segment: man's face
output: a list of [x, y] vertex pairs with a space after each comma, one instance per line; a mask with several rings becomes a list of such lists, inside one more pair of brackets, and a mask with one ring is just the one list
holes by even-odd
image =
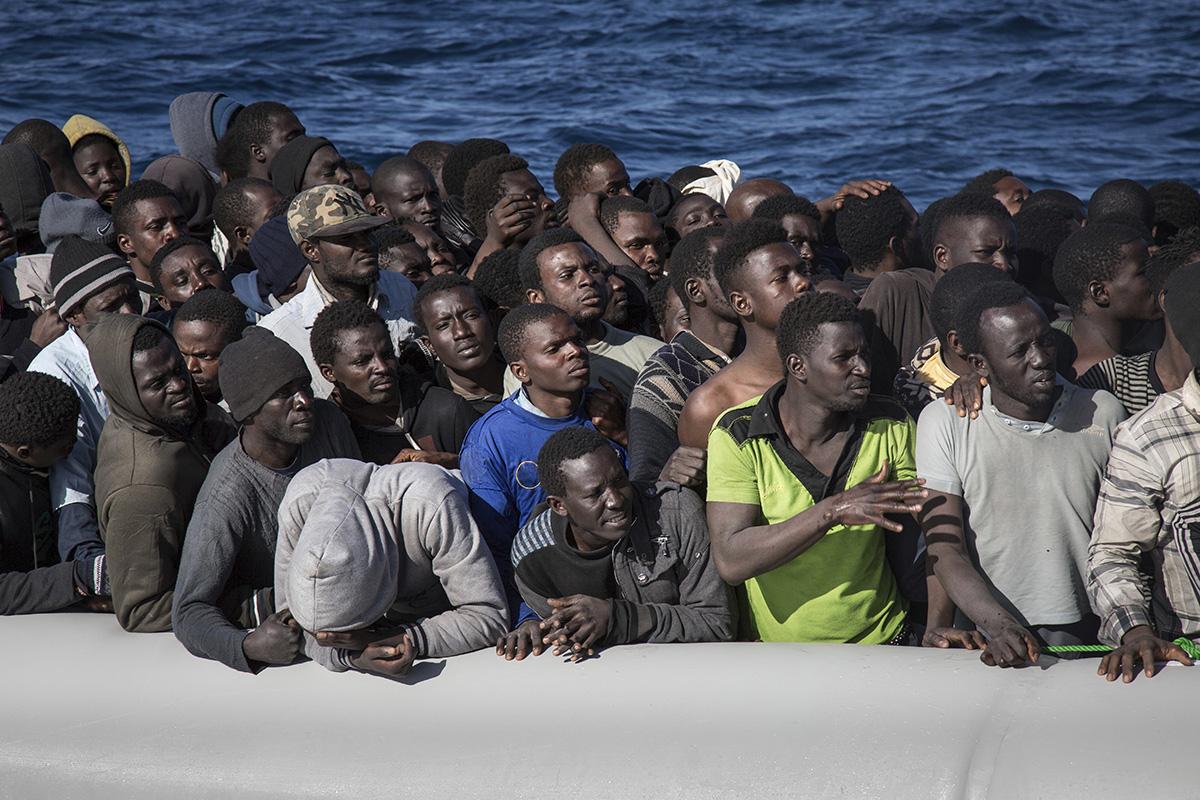
[[85, 182], [95, 195], [100, 205], [107, 209], [111, 208], [117, 196], [127, 183], [127, 172], [124, 161], [112, 141], [103, 137], [90, 137], [89, 143], [75, 150], [73, 155], [76, 168]]
[[602, 316], [607, 306], [607, 283], [595, 253], [585, 245], [575, 241], [543, 250], [537, 258], [543, 288], [536, 292], [542, 297], [533, 299], [537, 302], [545, 302], [560, 308], [578, 322], [589, 322]]
[[676, 233], [680, 239], [692, 232], [703, 228], [725, 226], [729, 221], [723, 206], [703, 193], [694, 193], [685, 196], [679, 200], [671, 210], [667, 223]]
[[187, 221], [177, 200], [173, 197], [158, 197], [143, 200], [135, 204], [132, 217], [131, 231], [120, 235], [117, 240], [121, 250], [147, 268], [156, 253], [165, 243], [188, 233]]
[[673, 287], [667, 290], [664, 308], [664, 320], [660, 337], [663, 341], [670, 342], [680, 331], [690, 328], [690, 315]]
[[820, 225], [818, 221], [808, 216], [801, 214], [789, 214], [782, 217], [781, 225], [787, 236], [788, 241], [796, 247], [802, 258], [811, 268], [813, 264], [816, 249], [820, 244]]
[[442, 203], [436, 182], [428, 172], [421, 170], [407, 170], [393, 174], [386, 184], [377, 186], [374, 189], [381, 211], [387, 216], [399, 221], [413, 221], [437, 230], [439, 225]]
[[[373, 324], [366, 327], [341, 331], [337, 334], [334, 361], [330, 366], [331, 374], [325, 374], [325, 365], [321, 365], [323, 375], [338, 386], [345, 399], [355, 400], [366, 405], [378, 405], [397, 402], [399, 398], [399, 368], [392, 341], [384, 324]], [[348, 392], [352, 398], [344, 397]]]
[[98, 321], [101, 314], [108, 313], [120, 313], [138, 315], [142, 313], [142, 302], [135, 285], [132, 279], [126, 279], [112, 285], [89, 297], [67, 316], [67, 321], [75, 327], [81, 327], [86, 324], [92, 324]]
[[244, 244], [248, 245], [250, 237], [270, 218], [270, 212], [282, 199], [282, 195], [271, 186], [251, 185], [244, 190], [246, 198], [253, 211], [249, 219], [249, 224], [245, 230], [246, 239]]
[[602, 319], [615, 327], [623, 327], [629, 320], [629, 307], [628, 288], [625, 280], [610, 264], [602, 263], [602, 272], [606, 280], [608, 292], [608, 301]]
[[1030, 188], [1015, 176], [1006, 176], [994, 184], [994, 197], [1002, 203], [1011, 215], [1015, 216], [1020, 210], [1024, 202], [1031, 194]]
[[463, 286], [436, 293], [424, 299], [421, 311], [430, 344], [440, 361], [450, 369], [460, 374], [469, 374], [487, 364], [493, 357], [495, 337], [489, 318], [475, 289]]
[[861, 325], [851, 322], [823, 323], [819, 329], [819, 339], [802, 359], [788, 362], [789, 372], [798, 362], [803, 364], [803, 380], [808, 394], [819, 407], [837, 412], [854, 411], [863, 407], [869, 398], [871, 370], [869, 346]]
[[135, 353], [132, 358], [132, 373], [139, 398], [147, 415], [158, 425], [178, 430], [186, 430], [197, 419], [198, 413], [192, 382], [183, 358], [172, 339], [163, 333], [158, 344], [149, 350]]
[[661, 226], [652, 213], [632, 213], [626, 212], [618, 216], [617, 224], [611, 234], [615, 243], [639, 268], [645, 271], [656, 280], [663, 276], [667, 253], [667, 238]]
[[633, 196], [630, 184], [630, 179], [625, 167], [619, 159], [611, 158], [594, 164], [587, 174], [582, 189], [582, 193], [599, 193], [609, 196]]
[[634, 490], [620, 461], [612, 447], [602, 446], [580, 457], [562, 462], [560, 467], [564, 480], [564, 496], [550, 501], [555, 511], [568, 517], [572, 531], [608, 543], [617, 542], [628, 534], [634, 523]]
[[306, 129], [293, 113], [287, 112], [272, 117], [270, 133], [266, 142], [261, 146], [268, 166], [280, 149], [289, 142], [299, 136], [306, 134]]
[[252, 417], [247, 423], [263, 430], [270, 439], [287, 444], [298, 445], [304, 444], [312, 437], [314, 430], [314, 415], [312, 409], [314, 399], [309, 376], [292, 382], [276, 391]]
[[160, 269], [159, 280], [162, 293], [161, 304], [166, 308], [176, 308], [188, 300], [198, 291], [206, 289], [228, 290], [228, 281], [215, 256], [208, 247], [202, 245], [190, 246], [183, 246], [163, 260]]
[[339, 283], [357, 286], [370, 286], [378, 279], [379, 267], [377, 253], [370, 240], [368, 230], [343, 235], [318, 239], [314, 241], [320, 262], [313, 264], [323, 271], [323, 278], [332, 283]]
[[431, 274], [436, 275], [453, 273], [457, 271], [458, 264], [454, 253], [444, 239], [430, 227], [416, 222], [404, 223], [403, 228], [411, 234], [419, 245], [424, 248], [429, 259]]
[[759, 248], [751, 252], [737, 280], [742, 288], [731, 293], [731, 304], [741, 316], [753, 316], [756, 325], [774, 332], [784, 308], [794, 299], [804, 293], [812, 290], [809, 268], [796, 248], [788, 242], [777, 242]]
[[181, 355], [194, 383], [206, 400], [216, 403], [222, 399], [219, 383], [219, 357], [232, 338], [225, 327], [207, 320], [190, 320], [173, 323], [172, 332]]
[[938, 240], [933, 249], [934, 257], [938, 269], [945, 271], [966, 263], [988, 263], [1011, 275], [1015, 275], [1018, 266], [1015, 229], [1010, 219], [1003, 221], [990, 217], [979, 216], [950, 220], [938, 229]]
[[332, 145], [326, 145], [321, 147], [314, 152], [305, 170], [301, 185], [301, 190], [328, 184], [337, 184], [348, 188], [352, 190], [356, 190], [353, 176], [350, 171], [345, 160]]
[[738, 321], [739, 317], [730, 304], [727, 296], [721, 289], [712, 269], [716, 253], [722, 241], [718, 238], [712, 238], [706, 244], [708, 252], [707, 263], [709, 267], [701, 287], [703, 291], [707, 307], [721, 319], [732, 322]]
[[8, 445], [3, 445], [5, 450], [14, 455], [21, 461], [35, 469], [46, 470], [55, 464], [69, 456], [77, 439], [77, 433], [73, 430], [56, 441], [38, 445], [32, 444], [15, 447]]
[[590, 378], [589, 355], [577, 325], [567, 315], [555, 315], [548, 319], [530, 324], [525, 333], [525, 340], [521, 349], [521, 359], [513, 364], [515, 377], [523, 384], [530, 385], [549, 393], [564, 395], [581, 391], [587, 387]]
[[549, 199], [540, 183], [527, 168], [503, 173], [500, 177], [500, 189], [502, 196], [517, 195], [535, 203], [534, 216], [530, 221], [530, 225], [514, 238], [514, 242], [523, 244], [546, 229], [558, 227], [559, 223], [554, 211], [553, 203]]
[[1046, 316], [1034, 302], [1027, 300], [1013, 306], [985, 310], [980, 320], [983, 364], [993, 393], [1008, 397], [1028, 408], [1042, 407], [1052, 402], [1056, 389], [1056, 344]]
[[431, 275], [431, 265], [426, 250], [414, 241], [406, 244], [391, 247], [379, 253], [379, 264], [381, 268], [404, 275], [415, 285], [419, 288]]
[[1110, 301], [1110, 307], [1115, 318], [1122, 320], [1132, 320], [1141, 321], [1157, 319], [1162, 315], [1146, 274], [1146, 263], [1149, 256], [1147, 242], [1140, 239], [1121, 245], [1121, 259], [1114, 271], [1112, 279], [1106, 284]]

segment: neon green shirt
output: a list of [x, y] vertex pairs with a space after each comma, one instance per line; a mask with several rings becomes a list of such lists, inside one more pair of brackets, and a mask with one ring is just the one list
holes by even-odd
[[[765, 394], [722, 413], [709, 434], [707, 467], [709, 501], [759, 506], [763, 524], [773, 524], [791, 519], [825, 497], [861, 483], [878, 471], [885, 459], [889, 465], [889, 481], [915, 478], [915, 425], [899, 405], [886, 398], [872, 397], [856, 419], [855, 429], [832, 477], [820, 474], [789, 442], [778, 419], [778, 401], [786, 383], [780, 382]], [[888, 532], [874, 525], [832, 527], [822, 539], [793, 560], [745, 582], [753, 622], [762, 641], [884, 643], [896, 637], [903, 629], [908, 608], [886, 559], [885, 536]]]

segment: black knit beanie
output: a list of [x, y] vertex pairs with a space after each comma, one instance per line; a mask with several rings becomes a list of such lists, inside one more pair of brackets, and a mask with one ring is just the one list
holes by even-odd
[[315, 152], [323, 146], [333, 146], [329, 140], [321, 137], [298, 136], [286, 144], [276, 153], [269, 170], [272, 182], [277, 190], [287, 199], [300, 192], [305, 171]]
[[125, 261], [104, 244], [85, 240], [78, 235], [70, 234], [59, 241], [51, 261], [50, 280], [53, 287], [55, 303], [60, 315], [64, 317], [93, 295], [122, 280], [133, 280], [133, 273]]
[[1181, 343], [1191, 359], [1194, 366], [1200, 367], [1200, 260], [1177, 268], [1169, 275], [1164, 288], [1164, 311], [1174, 333]]
[[222, 396], [228, 405], [231, 416], [239, 423], [255, 413], [280, 389], [299, 379], [310, 378], [311, 374], [303, 357], [290, 345], [265, 329], [252, 327], [247, 329], [242, 339], [227, 345], [220, 355], [218, 378]]

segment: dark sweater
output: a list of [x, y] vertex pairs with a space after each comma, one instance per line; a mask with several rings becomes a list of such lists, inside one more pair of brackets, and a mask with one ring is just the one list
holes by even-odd
[[350, 422], [364, 461], [384, 465], [389, 464], [403, 448], [458, 453], [468, 430], [479, 415], [465, 400], [452, 392], [424, 381], [417, 383], [409, 373], [401, 378], [401, 404], [396, 423], [385, 426], [368, 425], [350, 415]]

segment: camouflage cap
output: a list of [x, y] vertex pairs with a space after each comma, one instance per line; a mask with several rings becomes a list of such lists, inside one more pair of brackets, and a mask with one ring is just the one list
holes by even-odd
[[371, 214], [366, 208], [362, 198], [353, 190], [343, 186], [330, 184], [310, 188], [297, 194], [289, 205], [287, 213], [287, 226], [296, 245], [302, 240], [336, 236], [371, 229], [387, 223], [388, 218]]

